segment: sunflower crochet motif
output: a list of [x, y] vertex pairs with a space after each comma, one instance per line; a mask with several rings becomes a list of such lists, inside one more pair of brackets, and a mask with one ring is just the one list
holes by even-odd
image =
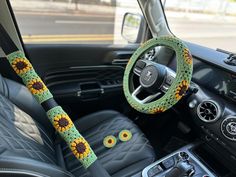
[[104, 146], [108, 148], [111, 148], [115, 146], [117, 142], [116, 138], [112, 135], [105, 137], [103, 141]]
[[83, 139], [85, 138], [79, 138], [75, 140], [71, 143], [71, 149], [74, 155], [81, 160], [85, 158], [89, 155], [90, 151], [90, 149], [89, 144]]
[[58, 115], [54, 117], [53, 124], [57, 131], [62, 132], [63, 132], [71, 128], [73, 124], [71, 120], [68, 115], [64, 114], [60, 114], [62, 115]]
[[30, 81], [27, 86], [29, 90], [30, 90], [32, 94], [38, 94], [42, 93], [47, 90], [47, 88], [44, 84], [41, 79], [34, 79]]
[[132, 137], [132, 133], [128, 130], [122, 130], [119, 134], [119, 139], [124, 142], [127, 141], [129, 141]]
[[14, 70], [17, 74], [23, 74], [27, 72], [32, 69], [32, 66], [29, 62], [29, 61], [23, 58], [17, 58], [12, 62], [12, 66]]
[[165, 109], [161, 107], [159, 108], [155, 108], [150, 110], [151, 115], [152, 114], [161, 113], [165, 111]]
[[185, 62], [189, 64], [192, 64], [192, 57], [188, 49], [185, 48], [183, 53]]
[[177, 88], [175, 95], [176, 99], [179, 100], [182, 98], [182, 95], [183, 97], [188, 89], [189, 84], [188, 83], [186, 80], [183, 80], [179, 86]]

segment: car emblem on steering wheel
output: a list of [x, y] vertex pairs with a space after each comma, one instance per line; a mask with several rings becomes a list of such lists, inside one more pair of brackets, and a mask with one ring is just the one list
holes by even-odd
[[144, 78], [145, 81], [149, 81], [150, 80], [152, 76], [152, 72], [151, 71], [147, 71], [147, 73]]

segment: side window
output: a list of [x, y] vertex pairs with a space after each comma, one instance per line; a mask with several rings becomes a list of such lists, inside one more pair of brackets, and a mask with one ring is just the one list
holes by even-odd
[[127, 44], [128, 42], [122, 37], [121, 32], [122, 25], [124, 14], [128, 12], [135, 13], [141, 13], [137, 0], [65, 0], [10, 0], [24, 43], [66, 43], [89, 44]]

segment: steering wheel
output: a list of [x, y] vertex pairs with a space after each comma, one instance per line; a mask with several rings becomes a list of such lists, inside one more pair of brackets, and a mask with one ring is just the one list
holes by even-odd
[[[185, 94], [189, 87], [191, 81], [192, 75], [193, 66], [192, 61], [192, 57], [188, 48], [182, 41], [175, 37], [167, 36], [163, 36], [151, 39], [145, 43], [139, 48], [134, 53], [130, 59], [126, 67], [124, 75], [123, 84], [123, 88], [125, 96], [129, 104], [135, 109], [140, 112], [148, 114], [153, 114], [163, 112], [167, 110], [176, 104]], [[174, 50], [176, 54], [177, 60], [177, 70], [176, 74], [173, 70], [165, 66], [149, 60], [141, 59], [140, 58], [143, 54], [151, 49], [157, 46], [165, 46], [170, 48]], [[134, 82], [134, 75], [137, 75], [139, 79], [138, 84]], [[157, 97], [163, 94], [165, 94], [159, 98]]]

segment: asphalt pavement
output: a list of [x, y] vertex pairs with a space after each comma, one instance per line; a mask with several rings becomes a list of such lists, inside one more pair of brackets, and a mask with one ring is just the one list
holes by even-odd
[[[62, 13], [48, 13], [30, 12], [18, 11], [16, 15], [19, 27], [25, 42], [31, 43], [40, 42], [44, 43], [53, 42], [74, 42], [76, 41], [84, 43], [109, 43], [113, 42], [114, 24], [114, 14], [84, 14]], [[216, 47], [231, 51], [236, 51], [235, 42], [236, 44], [236, 23], [232, 22], [226, 22], [223, 20], [212, 20], [211, 23], [199, 20], [197, 21], [186, 17], [182, 18], [169, 17], [168, 19], [171, 30], [175, 35], [187, 41], [191, 41], [211, 47], [216, 48]]]
[[26, 42], [48, 42], [53, 41], [51, 42], [64, 41], [62, 42], [71, 41], [92, 41], [90, 42], [96, 41], [109, 42], [113, 40], [114, 22], [114, 16], [103, 15], [79, 14], [75, 14], [71, 13], [67, 14], [63, 13], [48, 13], [40, 14], [37, 12], [16, 12], [16, 16], [21, 33]]

